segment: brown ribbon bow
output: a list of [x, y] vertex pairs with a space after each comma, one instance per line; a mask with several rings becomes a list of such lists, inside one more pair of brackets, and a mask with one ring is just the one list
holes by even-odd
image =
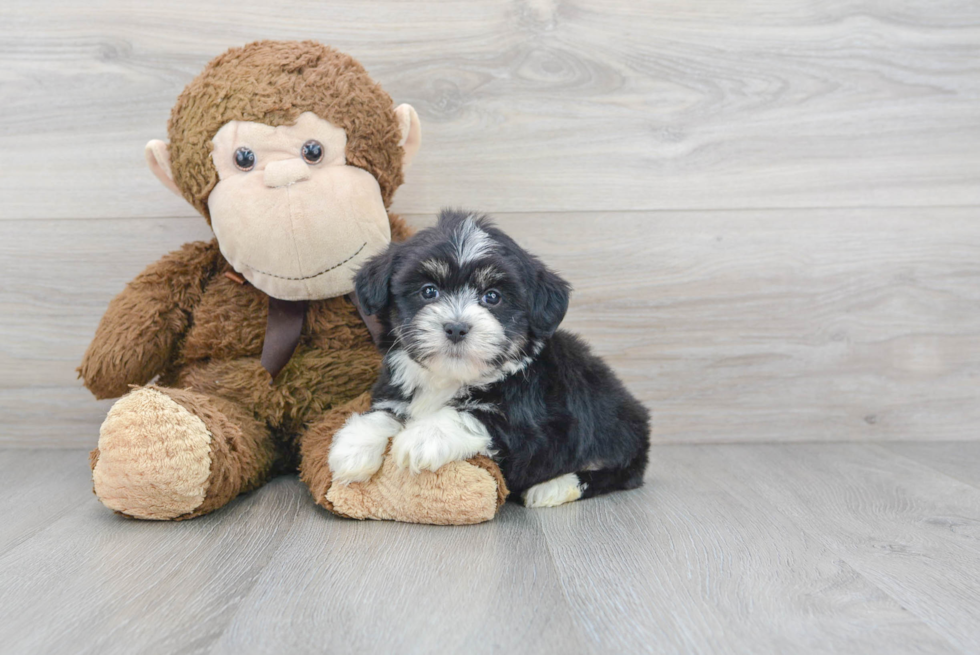
[[[260, 364], [271, 374], [272, 382], [288, 363], [299, 342], [309, 301], [290, 301], [277, 299], [270, 296], [268, 318]], [[365, 314], [355, 294], [351, 293], [347, 297], [357, 309], [375, 344], [380, 346], [382, 326], [375, 316]]]
[[270, 374], [273, 381], [289, 361], [299, 342], [308, 305], [308, 301], [292, 301], [282, 300], [269, 296], [269, 308], [267, 324], [261, 357], [261, 364]]

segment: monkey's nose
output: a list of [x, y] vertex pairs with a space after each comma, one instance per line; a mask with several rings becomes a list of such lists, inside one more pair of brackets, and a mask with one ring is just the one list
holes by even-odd
[[302, 159], [296, 158], [291, 159], [276, 161], [267, 164], [264, 170], [264, 181], [265, 185], [271, 188], [275, 188], [284, 187], [310, 178], [310, 169]]
[[465, 338], [470, 328], [469, 324], [461, 323], [447, 323], [443, 325], [447, 337], [452, 343], [457, 344]]

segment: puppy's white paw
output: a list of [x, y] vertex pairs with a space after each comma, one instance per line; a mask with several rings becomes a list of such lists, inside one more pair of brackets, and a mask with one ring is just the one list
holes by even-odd
[[330, 452], [329, 463], [335, 482], [346, 485], [355, 482], [362, 482], [368, 480], [382, 466], [384, 449], [375, 448], [372, 444], [360, 442], [355, 439], [346, 439], [333, 445]]
[[447, 435], [423, 425], [416, 424], [396, 435], [392, 447], [392, 455], [400, 468], [409, 468], [411, 472], [416, 474], [423, 470], [435, 471], [448, 462], [453, 460], [453, 454], [449, 446]]
[[527, 508], [553, 507], [577, 500], [581, 497], [585, 487], [581, 485], [576, 474], [570, 473], [533, 486], [526, 490], [523, 494], [524, 503]]
[[478, 454], [489, 452], [490, 436], [483, 424], [467, 413], [461, 413], [451, 408], [444, 408], [426, 417], [409, 423], [405, 429], [394, 437], [391, 454], [399, 468], [408, 468], [414, 475], [424, 470], [435, 471], [449, 462], [468, 459]]
[[388, 440], [401, 429], [401, 423], [385, 412], [379, 411], [362, 415], [353, 414], [334, 437], [329, 456], [329, 464], [335, 482], [342, 484], [367, 481], [381, 467]]

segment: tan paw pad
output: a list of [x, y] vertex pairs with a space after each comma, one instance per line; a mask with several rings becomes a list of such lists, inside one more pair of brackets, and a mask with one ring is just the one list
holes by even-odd
[[193, 511], [203, 503], [209, 480], [211, 465], [210, 451], [211, 435], [203, 421], [165, 394], [152, 388], [140, 388], [129, 393], [114, 404], [100, 430], [98, 461], [93, 472], [95, 492], [102, 503], [112, 509], [137, 518], [163, 520], [175, 518]]

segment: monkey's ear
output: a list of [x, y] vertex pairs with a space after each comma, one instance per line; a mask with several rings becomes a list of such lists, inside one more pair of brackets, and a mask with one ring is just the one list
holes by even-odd
[[530, 326], [533, 337], [546, 339], [552, 336], [565, 316], [568, 307], [570, 295], [570, 285], [562, 278], [538, 262], [537, 270], [530, 286], [531, 298], [531, 307]]
[[421, 141], [421, 128], [419, 119], [416, 111], [410, 104], [401, 104], [395, 110], [396, 115], [401, 133], [401, 139], [400, 144], [403, 148], [404, 154], [402, 163], [403, 167], [407, 167], [411, 162], [418, 151]]
[[390, 283], [394, 265], [394, 248], [390, 245], [387, 250], [369, 259], [361, 268], [355, 276], [355, 293], [363, 311], [369, 315], [376, 315], [388, 304]]
[[155, 139], [148, 142], [145, 148], [145, 158], [150, 169], [163, 185], [177, 195], [183, 198], [183, 195], [175, 183], [173, 179], [170, 163], [169, 144], [163, 141]]

